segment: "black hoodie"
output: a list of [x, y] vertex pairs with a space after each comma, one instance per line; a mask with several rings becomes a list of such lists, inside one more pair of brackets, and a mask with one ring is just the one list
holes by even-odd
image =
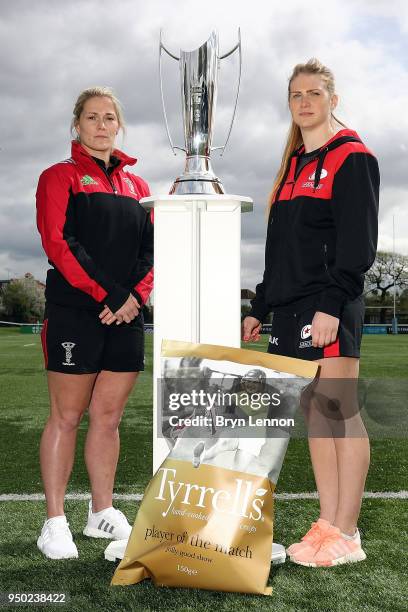
[[308, 297], [316, 296], [317, 310], [340, 318], [344, 303], [363, 294], [364, 274], [371, 266], [375, 258], [378, 232], [379, 172], [377, 160], [353, 130], [343, 129], [330, 140], [297, 172], [298, 161], [304, 150], [303, 146], [293, 153], [288, 170], [276, 194], [269, 215], [265, 254], [265, 269], [262, 282], [257, 285], [250, 315], [262, 321], [270, 311], [283, 311]]

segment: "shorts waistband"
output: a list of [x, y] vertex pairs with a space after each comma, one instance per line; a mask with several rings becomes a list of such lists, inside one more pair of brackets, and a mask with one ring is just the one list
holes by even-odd
[[316, 294], [311, 296], [306, 296], [297, 300], [296, 300], [289, 304], [275, 307], [274, 306], [271, 311], [277, 314], [289, 315], [299, 314], [307, 310], [315, 307], [318, 303], [320, 298], [320, 294]]

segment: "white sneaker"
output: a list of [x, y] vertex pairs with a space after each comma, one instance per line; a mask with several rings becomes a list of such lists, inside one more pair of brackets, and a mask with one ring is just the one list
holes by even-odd
[[40, 535], [37, 541], [37, 545], [41, 552], [47, 557], [53, 559], [59, 559], [78, 558], [78, 549], [73, 541], [72, 534], [69, 528], [69, 525], [64, 514], [47, 520], [45, 522]]
[[277, 565], [283, 563], [285, 563], [286, 558], [286, 554], [284, 546], [280, 544], [274, 542], [272, 545], [271, 557], [271, 561], [273, 565]]
[[88, 520], [87, 524], [83, 531], [84, 535], [95, 538], [103, 538], [117, 540], [128, 539], [132, 529], [125, 516], [122, 512], [112, 507], [107, 508], [97, 513], [92, 513], [92, 501], [89, 502]]
[[128, 539], [124, 539], [122, 540], [112, 541], [107, 547], [104, 552], [105, 560], [116, 562], [122, 560], [124, 556], [128, 542]]

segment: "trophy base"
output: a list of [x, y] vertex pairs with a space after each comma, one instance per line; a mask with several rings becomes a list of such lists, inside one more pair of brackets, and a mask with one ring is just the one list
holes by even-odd
[[224, 188], [217, 176], [213, 172], [210, 159], [208, 155], [189, 154], [186, 158], [184, 172], [178, 176], [173, 184], [169, 193], [171, 195], [188, 195], [193, 194], [216, 195], [221, 195], [225, 194]]
[[218, 179], [213, 180], [193, 179], [189, 179], [181, 180], [177, 179], [172, 186], [169, 193], [171, 195], [186, 195], [193, 194], [220, 195], [225, 193], [223, 186]]

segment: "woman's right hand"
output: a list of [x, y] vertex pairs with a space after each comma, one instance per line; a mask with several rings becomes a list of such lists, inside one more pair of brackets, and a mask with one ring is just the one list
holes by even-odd
[[261, 323], [258, 319], [248, 316], [243, 319], [242, 325], [242, 340], [245, 342], [253, 341], [255, 342], [259, 341], [260, 337]]
[[105, 305], [103, 310], [100, 314], [99, 317], [102, 324], [106, 324], [109, 325], [115, 321], [117, 321], [116, 316], [115, 316], [107, 305]]

